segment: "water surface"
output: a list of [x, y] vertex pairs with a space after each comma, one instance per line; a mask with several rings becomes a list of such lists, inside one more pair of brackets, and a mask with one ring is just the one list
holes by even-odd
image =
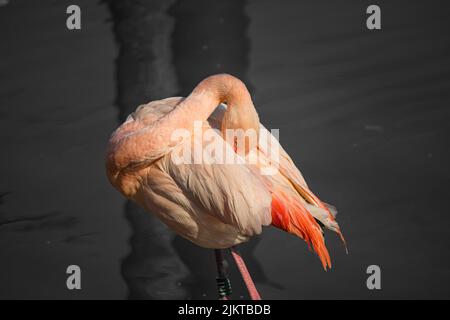
[[[2, 141], [0, 171], [0, 298], [53, 298], [212, 299], [216, 298], [214, 258], [211, 250], [200, 249], [173, 234], [156, 219], [125, 200], [109, 185], [104, 173], [104, 150], [109, 134], [139, 104], [168, 96], [185, 95], [207, 74], [230, 72], [248, 83], [262, 121], [267, 127], [280, 129], [280, 139], [317, 194], [339, 208], [338, 218], [350, 248], [348, 256], [333, 233], [326, 236], [334, 268], [325, 274], [318, 260], [299, 239], [269, 227], [263, 234], [241, 248], [264, 299], [345, 298], [449, 298], [449, 217], [445, 203], [450, 179], [448, 141], [450, 87], [449, 26], [443, 1], [378, 1], [382, 11], [382, 31], [370, 32], [365, 27], [365, 4], [358, 1], [336, 2], [262, 1], [110, 1], [99, 3], [81, 0], [83, 30], [74, 32], [65, 29], [65, 1], [15, 1], [0, 8], [1, 62], [0, 67], [0, 134]], [[67, 291], [65, 269], [71, 263], [82, 267], [82, 291]], [[382, 291], [366, 290], [366, 268], [375, 263], [382, 269]], [[230, 268], [236, 298], [248, 297], [234, 267]]]

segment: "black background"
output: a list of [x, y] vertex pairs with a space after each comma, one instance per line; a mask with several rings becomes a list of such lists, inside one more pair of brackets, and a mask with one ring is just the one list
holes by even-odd
[[[301, 240], [268, 227], [261, 236], [241, 248], [264, 299], [354, 298], [450, 298], [449, 201], [449, 184], [450, 56], [448, 5], [447, 1], [376, 1], [381, 8], [382, 30], [370, 31], [365, 26], [367, 1], [102, 1], [12, 1], [0, 7], [0, 264], [0, 299], [34, 298], [95, 299], [147, 298], [216, 299], [214, 258], [210, 250], [201, 249], [174, 235], [152, 217], [126, 201], [109, 185], [104, 172], [104, 150], [110, 132], [140, 103], [176, 95], [186, 95], [205, 76], [223, 71], [236, 75], [249, 85], [262, 122], [269, 128], [280, 128], [280, 141], [303, 172], [310, 186], [321, 198], [339, 208], [338, 219], [350, 247], [348, 256], [334, 235], [326, 235], [334, 269], [325, 273]], [[82, 268], [82, 290], [67, 291], [65, 269], [72, 263]], [[78, 3], [82, 12], [82, 30], [70, 32], [66, 27], [66, 7]], [[371, 291], [366, 288], [366, 267], [372, 264], [381, 266], [382, 290]], [[248, 297], [233, 268], [235, 299]]]

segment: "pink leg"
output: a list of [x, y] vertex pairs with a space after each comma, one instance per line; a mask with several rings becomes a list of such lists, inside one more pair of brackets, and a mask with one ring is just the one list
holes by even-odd
[[261, 300], [261, 297], [258, 292], [249, 272], [247, 268], [243, 259], [235, 247], [231, 247], [231, 253], [234, 259], [243, 279], [245, 283], [249, 293], [252, 300]]

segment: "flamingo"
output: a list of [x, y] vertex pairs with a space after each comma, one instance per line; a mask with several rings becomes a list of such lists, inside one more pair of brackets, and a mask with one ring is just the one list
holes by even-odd
[[[262, 232], [262, 227], [271, 225], [301, 238], [313, 249], [318, 256], [324, 269], [331, 268], [331, 262], [323, 234], [325, 228], [337, 233], [345, 245], [345, 241], [335, 217], [335, 208], [323, 202], [310, 190], [301, 173], [279, 143], [260, 122], [249, 92], [244, 83], [237, 78], [227, 74], [217, 74], [209, 77], [200, 82], [187, 98], [173, 97], [155, 101], [140, 106], [112, 133], [107, 147], [106, 172], [111, 184], [127, 198], [137, 203], [147, 211], [153, 213], [177, 234], [201, 247], [215, 249], [218, 272], [219, 298], [227, 299], [230, 293], [229, 282], [227, 278], [222, 250], [229, 248], [253, 300], [261, 299], [243, 260], [235, 246]], [[224, 142], [225, 148], [237, 154], [242, 159], [256, 154], [258, 160], [254, 163], [242, 162], [231, 164], [209, 163], [175, 163], [173, 155], [188, 145], [192, 147], [196, 142], [186, 138], [194, 136], [195, 122], [200, 122], [203, 129], [212, 129], [216, 132], [215, 143]], [[238, 145], [225, 139], [227, 130], [254, 130], [257, 136], [256, 142]], [[262, 174], [260, 168], [268, 163], [275, 164], [278, 170], [271, 174]], [[188, 134], [179, 139], [172, 139], [175, 130], [182, 130]], [[270, 150], [273, 146], [278, 148], [278, 159], [272, 159]]]

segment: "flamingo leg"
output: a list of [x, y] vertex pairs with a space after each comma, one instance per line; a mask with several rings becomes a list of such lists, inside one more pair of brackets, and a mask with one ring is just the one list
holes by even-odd
[[232, 292], [231, 288], [231, 284], [226, 271], [227, 267], [225, 258], [224, 257], [222, 249], [215, 249], [215, 255], [218, 274], [218, 277], [216, 278], [218, 289], [219, 296], [219, 300], [229, 300], [229, 296], [230, 296]]
[[257, 290], [255, 285], [248, 270], [244, 261], [242, 257], [235, 247], [231, 247], [231, 253], [239, 270], [244, 281], [250, 296], [252, 300], [261, 300], [261, 296]]

